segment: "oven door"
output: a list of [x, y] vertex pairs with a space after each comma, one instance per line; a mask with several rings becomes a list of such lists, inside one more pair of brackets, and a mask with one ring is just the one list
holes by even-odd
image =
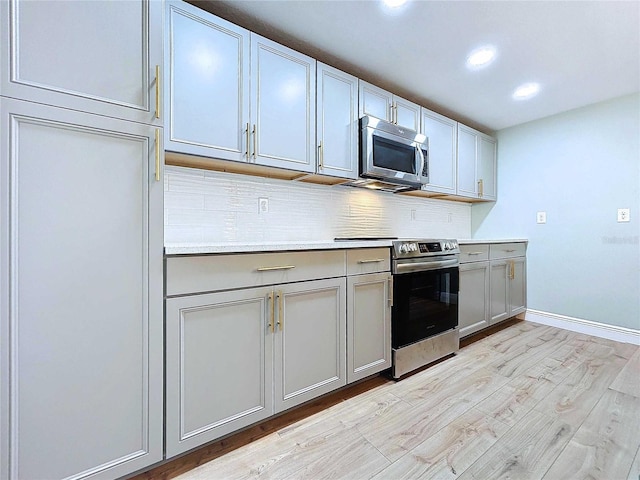
[[457, 327], [458, 320], [459, 271], [457, 267], [446, 268], [394, 275], [393, 295], [394, 301], [392, 312], [392, 348], [397, 349]]

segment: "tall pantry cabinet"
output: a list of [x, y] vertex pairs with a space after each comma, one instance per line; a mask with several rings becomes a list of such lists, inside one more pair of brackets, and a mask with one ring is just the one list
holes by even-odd
[[127, 475], [162, 459], [163, 373], [162, 255], [163, 251], [162, 114], [160, 99], [162, 52], [162, 3], [152, 1], [88, 2], [8, 0], [0, 2], [1, 39], [0, 94], [0, 478], [79, 478], [106, 479]]

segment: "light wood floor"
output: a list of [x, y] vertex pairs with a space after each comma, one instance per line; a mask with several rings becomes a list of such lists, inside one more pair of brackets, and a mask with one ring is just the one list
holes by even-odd
[[332, 478], [385, 480], [392, 479], [531, 479], [560, 480], [573, 479], [640, 480], [640, 348], [633, 346], [519, 320], [497, 332], [466, 345], [456, 355], [395, 383], [380, 376], [345, 392], [265, 424], [142, 475], [138, 478], [177, 478], [181, 480], [262, 478], [269, 479], [318, 479]]

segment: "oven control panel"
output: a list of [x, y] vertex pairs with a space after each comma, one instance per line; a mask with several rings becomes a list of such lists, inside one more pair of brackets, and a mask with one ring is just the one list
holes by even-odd
[[393, 242], [394, 258], [403, 257], [403, 258], [412, 257], [421, 257], [421, 256], [454, 254], [459, 253], [459, 248], [456, 240], [417, 240], [407, 241], [402, 240]]

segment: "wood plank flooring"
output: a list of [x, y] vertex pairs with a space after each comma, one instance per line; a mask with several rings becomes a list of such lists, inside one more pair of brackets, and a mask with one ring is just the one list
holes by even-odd
[[138, 476], [138, 479], [208, 480], [213, 479], [399, 479], [531, 479], [554, 480], [577, 479], [640, 480], [640, 347], [624, 344], [524, 321], [511, 321], [495, 332], [464, 341], [460, 353], [396, 382], [379, 376], [321, 399]]

